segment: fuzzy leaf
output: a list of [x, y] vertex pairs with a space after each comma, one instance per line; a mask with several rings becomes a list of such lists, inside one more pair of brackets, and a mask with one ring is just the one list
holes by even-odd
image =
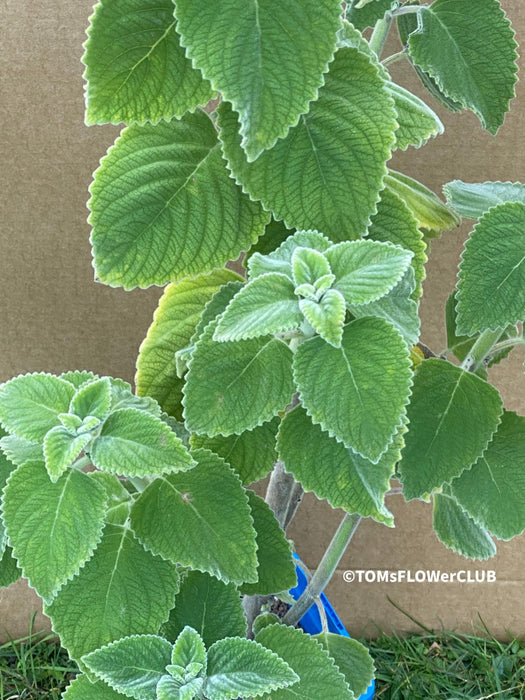
[[180, 666], [185, 668], [192, 664], [196, 664], [200, 665], [202, 670], [206, 671], [207, 658], [205, 645], [197, 631], [187, 625], [179, 635], [174, 645], [171, 657], [171, 664]]
[[347, 5], [346, 17], [350, 23], [357, 29], [361, 31], [369, 27], [373, 27], [379, 19], [381, 19], [387, 11], [397, 4], [396, 0], [368, 0], [368, 3], [361, 0], [351, 0]]
[[[17, 561], [13, 555], [12, 548], [4, 544], [4, 548], [0, 547], [0, 588], [7, 587], [21, 578], [23, 574], [17, 563]], [[2, 528], [2, 526], [0, 521], [0, 533]]]
[[52, 428], [60, 424], [58, 414], [68, 412], [70, 402], [75, 390], [70, 383], [53, 375], [42, 373], [21, 375], [5, 383], [0, 386], [0, 420], [4, 428], [18, 437], [34, 442], [42, 442], [47, 432]]
[[71, 466], [86, 446], [91, 440], [91, 436], [88, 432], [78, 436], [72, 434], [62, 426], [56, 426], [47, 433], [44, 439], [44, 451], [46, 468], [50, 478], [54, 483], [58, 479], [67, 468]]
[[99, 469], [127, 476], [151, 476], [164, 473], [189, 469], [195, 464], [182, 442], [165, 422], [137, 409], [131, 408], [119, 410], [111, 414], [105, 422], [99, 435], [94, 441], [90, 453], [94, 465]]
[[454, 227], [461, 223], [461, 218], [440, 200], [437, 195], [419, 182], [399, 172], [390, 170], [385, 179], [386, 189], [397, 195], [408, 207], [420, 226], [437, 235]]
[[336, 244], [327, 250], [325, 255], [331, 266], [332, 271], [336, 278], [334, 288], [341, 293], [348, 304], [364, 304], [379, 299], [392, 289], [400, 280], [409, 266], [413, 255], [411, 251], [386, 243], [381, 243], [370, 240], [361, 240]]
[[407, 412], [409, 427], [399, 468], [404, 486], [405, 499], [418, 498], [450, 481], [471, 465], [484, 451], [499, 423], [502, 410], [502, 401], [496, 389], [476, 376], [443, 360], [431, 358], [421, 363], [416, 370], [411, 400]]
[[258, 579], [256, 583], [244, 584], [239, 590], [246, 595], [267, 595], [274, 594], [294, 588], [297, 584], [297, 578], [290, 545], [272, 511], [265, 501], [252, 492], [247, 491], [256, 534], [258, 567], [257, 569]]
[[241, 0], [227, 0], [213, 6], [204, 0], [178, 0], [176, 6], [177, 28], [188, 55], [240, 116], [242, 145], [250, 161], [255, 160], [263, 150], [271, 148], [279, 138], [286, 136], [290, 126], [296, 124], [300, 115], [308, 111], [309, 103], [317, 98], [317, 94], [334, 53], [341, 9], [338, 0], [304, 0], [299, 7], [293, 0], [284, 0], [277, 4], [269, 0], [246, 3]]
[[60, 374], [59, 377], [67, 381], [73, 385], [75, 389], [79, 389], [83, 385], [99, 378], [98, 376], [91, 372], [83, 370], [83, 371], [75, 370]]
[[344, 676], [350, 688], [357, 698], [366, 691], [374, 677], [374, 663], [367, 648], [356, 640], [333, 633], [324, 632], [313, 637], [318, 641], [328, 653]]
[[411, 375], [407, 348], [398, 333], [385, 320], [374, 318], [366, 318], [351, 322], [345, 327], [341, 349], [334, 348], [319, 338], [310, 339], [299, 346], [294, 359], [294, 375], [301, 397], [301, 401], [314, 421], [331, 435], [374, 463], [378, 462], [382, 454], [386, 451], [402, 421], [410, 391]]
[[494, 135], [502, 124], [511, 99], [514, 95], [517, 68], [515, 62], [517, 56], [514, 34], [498, 0], [479, 0], [475, 3], [459, 3], [454, 0], [437, 0], [430, 6], [422, 6], [417, 30], [411, 33], [408, 40], [411, 58], [418, 66], [432, 77], [445, 95], [475, 112], [483, 126]]
[[130, 384], [120, 379], [109, 378], [111, 385], [111, 414], [121, 409], [137, 409], [143, 412], [150, 414], [156, 418], [161, 418], [161, 408], [155, 399], [148, 396], [138, 396], [133, 393]]
[[524, 477], [525, 451], [525, 417], [519, 416], [512, 412], [504, 412], [501, 423], [490, 444], [475, 465], [452, 482], [452, 492], [462, 507], [482, 526], [488, 529], [492, 534], [501, 539], [507, 540], [521, 533], [525, 528], [525, 481]]
[[275, 446], [275, 440], [280, 420], [276, 417], [270, 421], [250, 431], [246, 431], [239, 435], [224, 436], [218, 435], [212, 438], [202, 435], [191, 435], [191, 448], [206, 448], [222, 457], [240, 477], [244, 485], [248, 485], [264, 477], [270, 472], [277, 457]]
[[309, 112], [301, 117], [297, 126], [291, 128], [286, 138], [277, 142], [271, 150], [263, 153], [255, 162], [249, 164], [241, 148], [238, 120], [228, 103], [222, 103], [219, 112], [220, 137], [224, 153], [234, 177], [253, 198], [257, 199], [289, 228], [318, 229], [337, 242], [363, 236], [376, 205], [386, 172], [385, 163], [389, 159], [396, 126], [393, 102], [376, 67], [367, 56], [353, 48], [342, 48], [337, 52], [317, 101], [312, 103]]
[[460, 506], [455, 498], [447, 493], [440, 494], [436, 493], [433, 497], [433, 527], [439, 540], [451, 550], [468, 558], [479, 560], [486, 560], [496, 554], [496, 548], [492, 539], [487, 531], [473, 520], [464, 509]]
[[117, 692], [101, 681], [91, 682], [87, 675], [79, 674], [67, 688], [63, 696], [63, 700], [122, 700], [129, 697]]
[[246, 623], [239, 593], [236, 587], [232, 584], [227, 584], [208, 574], [197, 571], [188, 571], [184, 576], [181, 583], [180, 592], [177, 596], [175, 607], [170, 614], [169, 621], [162, 627], [162, 634], [171, 641], [175, 641], [183, 629], [187, 626], [191, 627], [197, 631], [208, 648], [214, 643], [224, 637], [246, 637]]
[[292, 270], [294, 282], [296, 286], [304, 284], [314, 284], [318, 279], [331, 273], [330, 265], [322, 253], [313, 249], [302, 247], [297, 247], [292, 254]]
[[256, 641], [278, 654], [295, 672], [301, 680], [289, 689], [283, 689], [276, 691], [269, 696], [265, 696], [265, 700], [295, 700], [299, 698], [303, 700], [354, 700], [354, 695], [348, 686], [343, 676], [320, 644], [312, 637], [297, 629], [280, 624], [274, 624], [264, 628], [257, 634]]
[[43, 448], [41, 443], [36, 443], [11, 435], [6, 435], [0, 439], [0, 447], [3, 453], [12, 464], [19, 465], [29, 462], [44, 462]]
[[179, 42], [173, 15], [174, 6], [171, 0], [119, 0], [119, 2], [98, 2], [91, 18], [83, 61], [86, 66], [86, 124], [147, 122], [180, 117], [188, 110], [194, 110], [198, 105], [207, 103], [214, 95], [211, 86], [191, 64]]
[[413, 268], [409, 267], [401, 280], [389, 293], [377, 300], [367, 304], [357, 305], [348, 304], [347, 308], [355, 318], [362, 318], [368, 316], [374, 316], [382, 318], [391, 323], [404, 339], [408, 346], [413, 346], [418, 342], [420, 330], [420, 322], [418, 305], [412, 298], [414, 290], [416, 286]]
[[218, 324], [213, 337], [214, 341], [235, 341], [248, 339], [295, 329], [300, 325], [302, 318], [298, 300], [294, 292], [294, 286], [287, 276], [277, 273], [269, 273], [258, 277], [243, 287], [235, 296], [226, 309]]
[[62, 643], [68, 650], [71, 657], [78, 661], [84, 655], [112, 641], [134, 634], [156, 634], [162, 622], [167, 619], [178, 589], [178, 575], [176, 566], [146, 551], [134, 536], [129, 527], [107, 524], [102, 539], [92, 557], [76, 577], [62, 588], [51, 604], [46, 606], [45, 611], [52, 619], [53, 629], [60, 635]]
[[[208, 572], [226, 582], [240, 583], [257, 579], [256, 537], [246, 493], [239, 479], [222, 459], [206, 450], [200, 450], [192, 454], [198, 462], [197, 466], [183, 474], [176, 474], [158, 478], [141, 493], [132, 508], [131, 517], [132, 526], [140, 539], [147, 548], [166, 559], [202, 571]], [[170, 514], [169, 520], [165, 516], [166, 512]]]
[[51, 482], [43, 464], [27, 463], [13, 472], [5, 489], [3, 504], [3, 517], [12, 547], [26, 578], [44, 600], [50, 600], [64, 583], [74, 576], [92, 555], [101, 537], [106, 507], [106, 494], [102, 487], [80, 471], [70, 470], [55, 483]]
[[411, 297], [417, 301], [422, 293], [422, 282], [425, 278], [426, 248], [422, 234], [418, 227], [418, 222], [402, 199], [386, 187], [381, 194], [381, 199], [378, 205], [377, 213], [372, 217], [372, 222], [367, 233], [367, 237], [372, 240], [392, 243], [413, 252], [411, 263], [415, 273], [416, 287]]
[[398, 122], [399, 126], [395, 134], [396, 138], [396, 148], [406, 150], [410, 145], [418, 148], [425, 144], [429, 138], [444, 134], [444, 126], [438, 117], [425, 102], [404, 88], [390, 81], [388, 87], [394, 99]]
[[292, 353], [286, 344], [278, 339], [269, 336], [235, 342], [213, 342], [212, 338], [218, 323], [214, 322], [209, 324], [195, 348], [184, 391], [184, 415], [187, 428], [192, 432], [211, 436], [218, 435], [240, 434], [270, 420], [280, 411], [284, 410], [290, 401], [294, 390], [292, 375]]
[[389, 447], [377, 464], [373, 464], [324, 432], [320, 426], [314, 424], [303, 408], [298, 406], [283, 419], [278, 438], [278, 447], [279, 455], [288, 470], [307, 492], [313, 491], [319, 499], [326, 499], [333, 508], [340, 508], [350, 513], [358, 513], [365, 517], [370, 517], [389, 526], [393, 526], [393, 517], [384, 504], [384, 497], [390, 487], [390, 482], [403, 445], [404, 428], [399, 431]]
[[332, 246], [332, 242], [317, 231], [310, 230], [308, 231], [300, 231], [290, 235], [274, 250], [265, 254], [256, 251], [250, 258], [248, 262], [248, 277], [252, 280], [261, 275], [271, 272], [278, 272], [286, 275], [293, 281], [292, 259], [295, 250], [301, 247], [315, 250], [319, 252], [323, 252]]
[[136, 125], [125, 128], [94, 175], [89, 204], [95, 270], [100, 280], [112, 286], [122, 286], [126, 289], [158, 285], [211, 270], [238, 256], [241, 251], [247, 250], [263, 231], [268, 218], [259, 205], [249, 200], [230, 178], [221, 156], [215, 128], [208, 115], [200, 111], [167, 123]]
[[168, 641], [158, 636], [144, 634], [125, 637], [100, 648], [82, 657], [82, 661], [95, 676], [105, 682], [116, 691], [138, 700], [156, 700], [156, 687], [171, 659], [172, 647]]
[[506, 203], [493, 208], [483, 216], [475, 227], [465, 246], [460, 267], [457, 297], [457, 330], [460, 335], [471, 335], [482, 330], [501, 328], [525, 319], [525, 237], [523, 233], [525, 225], [525, 203]]
[[466, 183], [458, 180], [454, 180], [443, 187], [443, 191], [447, 199], [447, 203], [457, 211], [461, 216], [472, 219], [479, 219], [491, 208], [507, 202], [520, 202], [525, 205], [525, 185], [520, 183], [502, 182]]
[[111, 383], [108, 377], [89, 382], [76, 392], [70, 404], [69, 412], [78, 416], [79, 418], [84, 419], [88, 416], [92, 416], [96, 417], [100, 420], [104, 420], [108, 414], [111, 402]]
[[231, 700], [239, 695], [250, 697], [258, 697], [270, 692], [297, 684], [299, 677], [284, 660], [271, 650], [252, 640], [235, 638], [227, 638], [218, 641], [209, 648], [208, 655], [208, 669], [204, 692], [210, 700]]
[[343, 325], [346, 313], [345, 299], [341, 293], [335, 289], [329, 289], [318, 302], [310, 299], [301, 299], [299, 303], [301, 311], [310, 324], [319, 335], [322, 338], [328, 343], [336, 348], [341, 347], [341, 343], [343, 334]]
[[218, 269], [207, 275], [200, 275], [193, 279], [186, 279], [168, 286], [160, 300], [151, 325], [145, 338], [141, 345], [137, 362], [136, 384], [138, 395], [154, 397], [166, 412], [180, 419], [182, 415], [181, 401], [183, 381], [176, 374], [175, 352], [186, 347], [189, 343], [204, 307], [221, 286], [230, 281], [241, 279], [230, 270]]
[[196, 697], [198, 697], [203, 685], [204, 679], [199, 677], [191, 680], [182, 685], [172, 677], [167, 675], [162, 677], [157, 686], [157, 700], [192, 700]]

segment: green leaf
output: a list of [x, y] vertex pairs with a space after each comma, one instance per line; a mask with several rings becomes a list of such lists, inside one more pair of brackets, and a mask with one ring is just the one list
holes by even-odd
[[343, 325], [346, 313], [345, 299], [341, 293], [335, 289], [329, 289], [321, 298], [318, 302], [310, 299], [301, 299], [299, 302], [300, 308], [304, 316], [321, 338], [334, 347], [340, 348], [343, 334]]
[[448, 493], [436, 493], [433, 497], [433, 527], [439, 540], [446, 546], [453, 551], [471, 559], [485, 560], [496, 555], [496, 548], [492, 539], [486, 530], [474, 521], [460, 505], [455, 498]]
[[274, 594], [294, 588], [297, 584], [297, 578], [290, 545], [272, 511], [265, 501], [252, 492], [247, 491], [256, 534], [258, 567], [257, 569], [258, 579], [256, 583], [244, 584], [239, 590], [246, 595], [267, 595]]
[[170, 614], [169, 621], [162, 627], [162, 635], [173, 642], [185, 627], [189, 626], [197, 631], [208, 648], [217, 641], [225, 637], [246, 637], [246, 623], [239, 593], [234, 584], [227, 584], [208, 574], [197, 571], [188, 571], [181, 581], [180, 592], [177, 596], [175, 607]]
[[381, 194], [381, 199], [378, 205], [377, 212], [372, 218], [372, 222], [367, 233], [368, 238], [376, 241], [392, 243], [413, 252], [413, 257], [411, 263], [415, 273], [416, 287], [412, 295], [416, 302], [422, 294], [422, 282], [425, 278], [425, 270], [424, 266], [427, 261], [426, 246], [421, 232], [418, 227], [418, 223], [408, 207], [402, 199], [386, 187]]
[[280, 624], [276, 624], [265, 627], [257, 634], [256, 641], [278, 654], [295, 672], [301, 680], [289, 689], [282, 689], [273, 693], [269, 696], [265, 696], [265, 700], [295, 700], [299, 697], [303, 700], [354, 700], [354, 695], [348, 686], [344, 678], [321, 645], [312, 637], [297, 629]]
[[188, 110], [193, 111], [199, 104], [206, 104], [214, 95], [210, 85], [186, 57], [175, 29], [172, 0], [121, 0], [117, 2], [99, 2], [95, 7], [90, 23], [83, 61], [86, 67], [86, 124], [147, 122], [180, 117]]
[[3, 517], [11, 546], [25, 576], [43, 599], [49, 601], [63, 584], [76, 574], [92, 555], [101, 537], [106, 507], [106, 495], [104, 489], [80, 471], [70, 470], [55, 483], [51, 482], [43, 464], [28, 463], [17, 468], [12, 474], [5, 489], [3, 504]]
[[324, 632], [313, 636], [320, 643], [334, 661], [336, 665], [344, 676], [350, 688], [357, 698], [366, 691], [374, 677], [374, 663], [366, 647], [356, 640], [333, 633]]
[[311, 231], [299, 231], [289, 236], [282, 242], [278, 248], [264, 255], [258, 252], [254, 253], [250, 258], [248, 262], [248, 277], [252, 280], [261, 275], [272, 272], [277, 272], [288, 276], [293, 282], [292, 261], [293, 255], [296, 249], [300, 247], [312, 249], [321, 252], [323, 252], [332, 246], [332, 242], [327, 238], [318, 232], [310, 230]]
[[400, 429], [389, 447], [377, 464], [373, 464], [324, 432], [320, 426], [314, 424], [303, 408], [299, 406], [286, 415], [282, 422], [278, 438], [278, 447], [279, 455], [288, 470], [307, 492], [313, 491], [319, 499], [326, 499], [333, 508], [341, 508], [347, 512], [360, 514], [392, 527], [394, 518], [385, 505], [384, 498], [390, 487], [390, 480], [393, 476], [396, 463], [400, 458], [405, 428]]
[[237, 257], [241, 251], [247, 250], [263, 231], [268, 216], [257, 203], [252, 202], [232, 181], [222, 159], [213, 122], [203, 111], [167, 123], [135, 125], [125, 128], [95, 173], [89, 204], [95, 270], [100, 280], [112, 286], [122, 286], [126, 289], [159, 285], [212, 270]]
[[[458, 335], [456, 325], [457, 321], [455, 293], [452, 293], [447, 300], [446, 310], [447, 347], [461, 363], [466, 358], [480, 334], [472, 336], [462, 336]], [[512, 350], [512, 346], [491, 353], [486, 359], [488, 368], [498, 363], [502, 360], [506, 358]], [[499, 341], [507, 340], [519, 337], [519, 328], [515, 325], [511, 325], [506, 328]], [[486, 372], [484, 365], [480, 370]]]
[[34, 442], [42, 442], [47, 432], [52, 428], [60, 424], [58, 414], [68, 412], [70, 402], [75, 390], [70, 383], [53, 375], [42, 373], [21, 375], [5, 383], [0, 386], [0, 420], [4, 428], [18, 437]]
[[51, 604], [45, 607], [45, 613], [51, 617], [54, 630], [60, 635], [62, 643], [68, 650], [71, 657], [78, 661], [85, 654], [123, 637], [135, 634], [156, 634], [162, 622], [166, 620], [178, 589], [178, 575], [176, 566], [144, 550], [129, 528], [108, 524], [105, 529], [102, 540], [92, 557], [76, 577], [62, 588]]
[[232, 468], [237, 473], [244, 485], [248, 485], [266, 476], [273, 469], [273, 463], [278, 459], [275, 447], [275, 439], [280, 422], [280, 418], [276, 417], [270, 421], [250, 431], [246, 431], [239, 435], [224, 436], [218, 435], [212, 438], [202, 435], [192, 435], [190, 443], [193, 449], [206, 448], [222, 457]]
[[520, 183], [502, 182], [466, 183], [455, 179], [443, 186], [443, 191], [447, 199], [447, 203], [458, 212], [461, 216], [472, 219], [479, 219], [491, 208], [507, 202], [520, 202], [525, 205], [525, 185]]
[[244, 259], [243, 263], [246, 267], [251, 257], [254, 253], [258, 253], [262, 255], [268, 254], [276, 250], [293, 232], [285, 226], [282, 221], [277, 221], [272, 218], [266, 227], [264, 233], [249, 250]]
[[106, 522], [120, 525], [124, 525], [128, 518], [130, 509], [132, 502], [132, 496], [121, 481], [115, 475], [99, 471], [88, 472], [89, 478], [93, 479], [105, 489], [108, 504], [108, 508], [106, 514]]
[[204, 433], [210, 436], [240, 434], [270, 420], [288, 405], [294, 391], [292, 375], [292, 353], [286, 344], [277, 338], [265, 337], [235, 342], [213, 342], [212, 338], [218, 323], [214, 322], [209, 324], [196, 346], [185, 385], [183, 402], [186, 425], [191, 432]]
[[418, 97], [396, 83], [390, 82], [388, 87], [394, 99], [398, 122], [399, 126], [395, 134], [396, 138], [396, 148], [406, 150], [410, 145], [418, 148], [425, 144], [429, 138], [444, 134], [444, 126], [438, 117], [430, 107]]
[[199, 634], [193, 628], [186, 626], [179, 635], [174, 645], [171, 657], [171, 664], [176, 664], [185, 668], [191, 664], [199, 664], [205, 673], [206, 670], [207, 657], [205, 645]]
[[368, 2], [361, 0], [350, 0], [347, 6], [346, 17], [352, 24], [357, 29], [361, 31], [369, 27], [373, 27], [379, 19], [383, 17], [385, 13], [397, 4], [396, 0], [368, 0]]
[[47, 433], [44, 439], [44, 451], [46, 468], [50, 478], [55, 483], [67, 468], [71, 466], [86, 446], [91, 440], [91, 436], [88, 432], [78, 436], [72, 434], [62, 426], [56, 426]]
[[[0, 497], [9, 477], [15, 469], [15, 465], [0, 451]], [[5, 525], [0, 512], [0, 559], [2, 556], [6, 546], [6, 540]], [[5, 432], [0, 426], [0, 436], [4, 436], [0, 439], [4, 440], [7, 437]]]
[[413, 256], [412, 252], [394, 245], [370, 240], [361, 240], [336, 244], [327, 250], [325, 254], [336, 278], [334, 288], [341, 293], [348, 304], [364, 304], [379, 299], [392, 289], [400, 280], [409, 266]]
[[331, 274], [331, 269], [329, 263], [322, 253], [313, 249], [302, 247], [297, 247], [293, 252], [291, 261], [293, 277], [295, 285], [299, 286], [303, 284], [313, 284], [320, 278]]
[[421, 227], [437, 235], [461, 224], [461, 218], [440, 200], [437, 195], [419, 182], [399, 172], [390, 169], [385, 179], [386, 189], [397, 195], [407, 206]]
[[508, 540], [525, 530], [525, 483], [524, 477], [525, 451], [525, 417], [519, 416], [512, 412], [504, 412], [501, 423], [490, 444], [474, 466], [452, 482], [452, 493], [461, 505], [475, 521], [498, 538]]
[[415, 373], [411, 399], [407, 412], [409, 427], [401, 462], [399, 467], [404, 487], [405, 499], [418, 498], [450, 481], [473, 463], [485, 450], [499, 423], [502, 410], [502, 401], [496, 389], [478, 377], [443, 360], [432, 358], [420, 363]]
[[[4, 550], [0, 545], [0, 588], [6, 587], [20, 579], [23, 574], [17, 563], [17, 561], [13, 555], [12, 548], [4, 544]], [[3, 527], [0, 520], [0, 533]]]
[[143, 544], [154, 553], [179, 564], [210, 573], [223, 581], [238, 583], [257, 580], [256, 536], [246, 493], [237, 476], [221, 458], [205, 450], [199, 450], [192, 454], [199, 464], [184, 474], [172, 475], [158, 478], [141, 493], [132, 508], [131, 517], [132, 526]]
[[367, 56], [353, 48], [338, 49], [317, 101], [312, 103], [310, 109], [289, 132], [286, 138], [277, 142], [271, 150], [263, 153], [254, 163], [248, 163], [240, 145], [239, 127], [236, 115], [228, 103], [222, 103], [219, 110], [220, 137], [224, 153], [234, 177], [252, 197], [258, 200], [289, 228], [318, 229], [335, 241], [357, 238], [364, 234], [379, 197], [386, 171], [385, 163], [390, 157], [396, 124], [393, 103], [378, 69]]
[[414, 290], [416, 286], [413, 269], [409, 267], [400, 282], [387, 294], [378, 300], [367, 304], [357, 305], [348, 304], [347, 308], [356, 319], [368, 316], [374, 316], [382, 318], [391, 323], [404, 339], [408, 346], [413, 346], [418, 342], [420, 331], [420, 322], [418, 305], [412, 298]]
[[471, 335], [482, 330], [501, 328], [525, 319], [525, 239], [523, 232], [525, 225], [525, 203], [506, 203], [493, 208], [482, 217], [466, 243], [460, 267], [457, 297], [457, 330], [460, 335]]
[[182, 685], [172, 677], [167, 675], [162, 677], [157, 686], [157, 700], [193, 700], [193, 698], [198, 697], [204, 682], [204, 678], [194, 678], [188, 682]]
[[252, 640], [235, 638], [228, 638], [217, 641], [208, 651], [208, 673], [203, 693], [212, 700], [230, 700], [240, 695], [247, 697], [258, 697], [270, 692], [296, 684], [300, 677], [291, 669], [289, 665], [276, 654], [262, 645]]
[[111, 389], [111, 414], [121, 409], [126, 409], [130, 408], [137, 409], [150, 414], [157, 418], [161, 418], [161, 408], [155, 399], [148, 396], [136, 396], [133, 392], [130, 384], [120, 379], [115, 379], [110, 377]]
[[87, 675], [79, 674], [67, 688], [63, 696], [63, 700], [121, 700], [127, 696], [118, 693], [101, 681], [91, 682]]
[[230, 281], [241, 279], [236, 274], [228, 270], [218, 269], [207, 275], [200, 275], [193, 279], [186, 279], [168, 286], [160, 300], [151, 325], [139, 351], [136, 378], [137, 393], [141, 396], [150, 396], [156, 399], [165, 411], [179, 419], [183, 416], [181, 405], [183, 380], [177, 376], [174, 353], [188, 345], [204, 307], [221, 286]]
[[431, 6], [421, 6], [417, 30], [410, 34], [408, 41], [411, 58], [417, 65], [434, 79], [440, 89], [446, 96], [472, 110], [490, 133], [495, 134], [502, 124], [511, 99], [514, 95], [517, 67], [515, 63], [517, 56], [514, 34], [498, 0], [479, 0], [475, 3], [458, 3], [454, 0], [437, 0]]
[[111, 414], [104, 423], [99, 436], [95, 438], [90, 453], [94, 465], [99, 469], [127, 476], [151, 476], [168, 472], [190, 469], [195, 463], [181, 441], [165, 422], [149, 414], [134, 408], [119, 410]]
[[402, 422], [411, 387], [411, 374], [407, 348], [398, 333], [385, 320], [374, 318], [354, 320], [345, 327], [341, 349], [334, 348], [319, 338], [312, 338], [299, 346], [294, 359], [294, 375], [301, 397], [301, 401], [311, 418], [331, 435], [375, 464], [387, 449]]
[[205, 0], [178, 0], [175, 11], [178, 21], [177, 28], [188, 55], [240, 116], [241, 145], [250, 161], [255, 160], [263, 150], [271, 148], [279, 138], [286, 136], [290, 126], [296, 124], [301, 114], [307, 112], [311, 101], [316, 99], [335, 49], [341, 10], [338, 0], [303, 0], [300, 6], [291, 0], [285, 0], [277, 4], [267, 0], [247, 4], [241, 0], [227, 0], [212, 6]]
[[297, 298], [294, 291], [294, 286], [287, 276], [279, 273], [269, 273], [258, 277], [242, 287], [229, 304], [219, 321], [213, 337], [217, 342], [244, 340], [294, 329], [298, 327], [302, 321], [302, 316]]
[[0, 439], [0, 447], [3, 453], [10, 462], [16, 465], [19, 465], [34, 461], [43, 462], [44, 460], [43, 448], [41, 443], [36, 443], [11, 435], [6, 435]]
[[88, 382], [90, 382], [99, 378], [99, 376], [89, 371], [83, 371], [75, 370], [60, 374], [59, 377], [67, 381], [73, 385], [75, 389], [79, 389], [83, 385]]
[[113, 689], [137, 700], [156, 700], [156, 687], [171, 659], [172, 647], [168, 641], [156, 635], [147, 635], [143, 634], [126, 637], [102, 647], [82, 657], [82, 661], [97, 677], [105, 682]]
[[89, 416], [95, 416], [101, 421], [105, 419], [109, 411], [111, 400], [111, 385], [109, 377], [104, 378], [92, 381], [86, 384], [75, 393], [70, 405], [69, 412], [74, 414], [83, 419]]

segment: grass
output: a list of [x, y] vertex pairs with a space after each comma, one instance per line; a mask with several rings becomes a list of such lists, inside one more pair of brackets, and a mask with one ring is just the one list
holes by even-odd
[[[383, 635], [368, 644], [377, 667], [376, 700], [461, 700], [465, 698], [472, 700], [523, 700], [525, 696], [525, 643], [517, 640], [501, 642], [491, 637], [464, 636], [452, 633], [431, 634], [428, 630], [425, 634], [404, 638], [394, 635]], [[76, 672], [76, 666], [68, 658], [67, 654], [49, 637], [34, 635], [0, 646], [0, 700], [57, 700]]]

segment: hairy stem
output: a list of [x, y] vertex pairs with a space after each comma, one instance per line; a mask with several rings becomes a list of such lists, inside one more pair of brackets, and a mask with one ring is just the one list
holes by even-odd
[[295, 626], [320, 595], [332, 577], [337, 567], [361, 520], [361, 516], [357, 514], [346, 514], [341, 522], [320, 563], [315, 573], [300, 597], [292, 606], [283, 618], [283, 623]]
[[393, 18], [391, 13], [388, 11], [382, 19], [378, 20], [373, 30], [372, 35], [369, 41], [370, 48], [374, 51], [378, 58], [380, 57], [388, 36], [392, 24]]
[[491, 352], [495, 354], [503, 350], [514, 347], [518, 345], [525, 345], [525, 338], [521, 337], [517, 337], [515, 338], [509, 338], [494, 345]]
[[505, 330], [503, 329], [492, 330], [488, 329], [483, 331], [474, 344], [467, 356], [461, 364], [461, 368], [470, 372], [474, 372], [481, 366], [484, 361], [490, 354], [494, 346], [498, 341]]
[[407, 57], [407, 53], [404, 49], [387, 57], [381, 61], [382, 65], [385, 67], [387, 67], [398, 61]]
[[281, 460], [274, 464], [274, 469], [271, 475], [265, 499], [267, 503], [273, 511], [276, 518], [283, 530], [286, 528], [286, 523], [290, 505], [291, 498], [296, 485], [293, 475], [286, 472], [284, 464]]

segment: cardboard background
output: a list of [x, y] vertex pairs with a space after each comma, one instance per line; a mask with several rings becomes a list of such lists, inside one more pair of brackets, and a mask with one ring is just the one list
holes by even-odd
[[[120, 129], [113, 127], [85, 127], [83, 121], [82, 43], [92, 0], [50, 3], [39, 0], [4, 0], [0, 5], [1, 46], [0, 53], [0, 299], [0, 382], [19, 373], [83, 368], [132, 380], [138, 347], [147, 330], [161, 290], [156, 288], [128, 293], [93, 283], [85, 202], [92, 172]], [[431, 508], [420, 503], [404, 504], [399, 496], [390, 498], [398, 527], [392, 531], [367, 519], [359, 529], [327, 593], [352, 634], [377, 634], [377, 628], [418, 629], [388, 602], [387, 595], [425, 625], [470, 631], [480, 616], [495, 634], [504, 635], [507, 629], [523, 637], [525, 631], [524, 537], [498, 545], [499, 556], [485, 564], [472, 563], [453, 554], [440, 545], [431, 530]], [[457, 178], [469, 181], [525, 179], [524, 167], [525, 89], [519, 83], [511, 112], [496, 139], [484, 132], [473, 114], [451, 115], [432, 102], [447, 128], [446, 134], [420, 150], [396, 154], [393, 165], [439, 192], [445, 182]], [[434, 243], [422, 307], [423, 341], [438, 352], [445, 346], [443, 325], [444, 303], [453, 286], [460, 249], [470, 227], [463, 226]], [[345, 584], [341, 578], [343, 569], [382, 569], [497, 570], [497, 584]], [[314, 568], [341, 518], [339, 514], [308, 496], [289, 532], [306, 564]], [[0, 637], [26, 635], [32, 612], [40, 609], [36, 597], [22, 582], [0, 591]], [[513, 358], [492, 373], [508, 407], [525, 413], [523, 353], [515, 352]], [[525, 45], [525, 9], [519, 0], [502, 0], [520, 39]], [[414, 91], [423, 94], [406, 63], [394, 65], [393, 75]], [[46, 628], [47, 622], [40, 614], [35, 621], [36, 628]]]

